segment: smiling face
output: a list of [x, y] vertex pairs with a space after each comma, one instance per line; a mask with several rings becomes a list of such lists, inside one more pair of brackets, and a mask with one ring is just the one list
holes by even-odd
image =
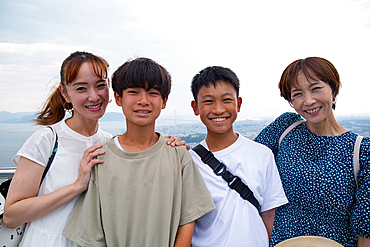
[[299, 73], [297, 79], [297, 85], [293, 86], [291, 90], [291, 102], [296, 112], [306, 119], [308, 123], [316, 124], [321, 123], [326, 120], [333, 117], [332, 107], [334, 98], [331, 87], [326, 83], [322, 81], [317, 79], [315, 80], [307, 79], [303, 73]]
[[146, 126], [155, 127], [155, 120], [160, 116], [161, 110], [165, 108], [167, 100], [167, 96], [163, 101], [160, 91], [156, 89], [152, 88], [148, 90], [141, 88], [128, 88], [122, 91], [122, 97], [116, 91], [114, 94], [117, 105], [121, 107], [126, 118], [127, 126], [139, 126], [143, 127]]
[[72, 118], [76, 120], [80, 119], [81, 121], [92, 120], [97, 120], [103, 116], [105, 112], [109, 100], [108, 79], [102, 79], [95, 74], [93, 68], [91, 64], [85, 61], [81, 66], [77, 76], [73, 81], [65, 86], [66, 92], [61, 86], [60, 89], [63, 96], [68, 103], [72, 103], [73, 107], [73, 114]]
[[207, 87], [202, 85], [198, 92], [197, 99], [198, 104], [194, 101], [192, 101], [192, 107], [195, 115], [199, 115], [202, 122], [206, 125], [208, 134], [214, 133], [217, 134], [222, 134], [228, 132], [233, 133], [232, 125], [236, 118], [241, 106], [242, 100], [240, 97], [237, 97], [236, 91], [230, 83], [219, 81], [215, 87], [212, 83]]

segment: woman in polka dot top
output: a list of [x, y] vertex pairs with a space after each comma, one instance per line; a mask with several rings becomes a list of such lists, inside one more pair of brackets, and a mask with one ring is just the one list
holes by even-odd
[[[285, 113], [261, 131], [255, 140], [269, 147], [274, 153], [281, 178], [289, 203], [277, 209], [274, 223], [271, 246], [290, 238], [298, 236], [310, 235], [327, 237], [340, 243], [345, 246], [370, 246], [370, 138], [366, 137], [361, 141], [360, 156], [360, 169], [358, 175], [358, 187], [356, 191], [353, 163], [354, 148], [357, 135], [339, 125], [334, 116], [333, 111], [340, 86], [339, 74], [335, 68], [328, 60], [317, 57], [311, 57], [294, 61], [284, 70], [279, 85], [281, 96], [285, 98], [297, 113]], [[307, 120], [290, 131], [284, 138], [279, 147], [279, 138], [288, 127], [303, 118]]]

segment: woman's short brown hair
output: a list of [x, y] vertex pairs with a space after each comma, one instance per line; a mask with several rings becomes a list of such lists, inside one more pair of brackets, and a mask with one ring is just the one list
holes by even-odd
[[291, 63], [284, 71], [282, 75], [279, 83], [280, 95], [285, 98], [289, 102], [291, 102], [291, 91], [292, 87], [297, 85], [298, 81], [297, 80], [299, 73], [303, 73], [308, 80], [320, 80], [326, 83], [331, 87], [334, 99], [338, 95], [341, 84], [339, 74], [333, 64], [329, 61], [323, 58], [317, 57], [309, 57], [304, 59], [299, 59]]

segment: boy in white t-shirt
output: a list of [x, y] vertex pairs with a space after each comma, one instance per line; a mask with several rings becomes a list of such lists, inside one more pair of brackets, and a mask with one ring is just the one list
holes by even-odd
[[112, 77], [112, 85], [117, 105], [121, 107], [126, 119], [126, 132], [104, 143], [102, 149], [106, 152], [98, 158], [105, 162], [92, 168], [89, 186], [87, 191], [81, 195], [62, 234], [82, 246], [114, 246], [137, 247], [190, 246], [195, 220], [210, 211], [214, 209], [213, 201], [200, 174], [189, 153], [184, 146], [172, 147], [166, 144], [166, 139], [159, 133], [155, 132], [155, 122], [166, 105], [171, 85], [171, 78], [165, 68], [148, 58], [139, 58], [126, 62], [115, 71]]
[[225, 165], [228, 171], [237, 176], [248, 186], [259, 205], [255, 206], [247, 200], [243, 199], [238, 192], [230, 188], [228, 184], [222, 177], [215, 174], [210, 166], [202, 162], [197, 153], [191, 150], [191, 156], [199, 169], [217, 208], [196, 220], [192, 243], [192, 247], [205, 246], [256, 246], [260, 247], [269, 246], [275, 213], [275, 208], [287, 203], [273, 155], [268, 148], [245, 138], [233, 130], [233, 123], [236, 119], [242, 103], [242, 99], [239, 95], [239, 81], [234, 72], [227, 68], [216, 66], [206, 68], [194, 76], [191, 87], [194, 99], [191, 103], [195, 115], [199, 115], [201, 120], [207, 126], [207, 136], [200, 144], [213, 153], [216, 158]]

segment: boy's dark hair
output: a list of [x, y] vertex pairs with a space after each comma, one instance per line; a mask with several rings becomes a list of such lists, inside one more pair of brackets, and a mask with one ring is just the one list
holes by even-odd
[[231, 84], [235, 90], [238, 98], [239, 96], [239, 86], [240, 88], [239, 80], [235, 73], [230, 69], [219, 66], [212, 66], [206, 68], [202, 70], [192, 78], [191, 88], [194, 99], [197, 103], [197, 96], [199, 92], [199, 91], [202, 86], [209, 87], [211, 83], [216, 87], [216, 84], [221, 82], [223, 81]]
[[167, 70], [163, 67], [154, 61], [148, 58], [137, 58], [133, 60], [129, 60], [122, 65], [113, 73], [112, 78], [112, 85], [113, 91], [118, 93], [121, 97], [124, 89], [130, 88], [144, 88], [145, 90], [149, 90], [153, 88], [157, 90], [161, 93], [162, 98], [165, 99], [169, 95], [171, 87], [171, 77]]

